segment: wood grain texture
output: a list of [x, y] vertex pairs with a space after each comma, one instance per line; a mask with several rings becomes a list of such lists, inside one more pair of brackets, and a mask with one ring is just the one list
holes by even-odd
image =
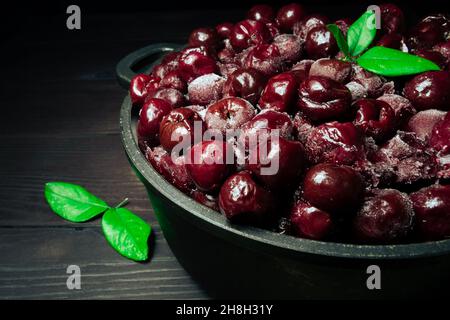
[[[0, 80], [0, 104], [2, 108], [2, 123], [0, 133], [0, 299], [200, 299], [209, 297], [183, 269], [171, 252], [155, 218], [144, 187], [132, 172], [122, 148], [119, 129], [119, 109], [126, 90], [119, 87], [115, 78], [115, 67], [119, 59], [131, 51], [154, 42], [184, 42], [190, 30], [201, 25], [214, 24], [222, 20], [236, 20], [236, 12], [224, 11], [220, 17], [209, 12], [184, 12], [99, 15], [83, 15], [82, 31], [68, 31], [65, 27], [65, 15], [43, 19], [39, 17], [23, 22], [21, 30], [3, 44], [7, 48], [5, 61], [13, 62], [4, 66]], [[128, 208], [154, 226], [151, 244], [152, 257], [148, 263], [136, 263], [123, 258], [110, 247], [102, 235], [99, 218], [80, 224], [69, 223], [51, 212], [43, 196], [44, 183], [48, 181], [65, 181], [80, 184], [109, 203], [114, 205], [127, 196], [130, 200]], [[79, 265], [82, 273], [82, 290], [68, 290], [66, 269], [69, 264]]]

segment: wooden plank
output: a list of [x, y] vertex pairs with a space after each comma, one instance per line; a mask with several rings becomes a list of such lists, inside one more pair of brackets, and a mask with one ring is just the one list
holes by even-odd
[[[134, 299], [198, 299], [208, 297], [204, 293], [176, 261], [158, 228], [154, 228], [155, 237], [159, 240], [152, 246], [153, 256], [149, 262], [141, 263], [130, 261], [122, 257], [112, 249], [103, 237], [101, 229], [97, 227], [80, 229], [66, 228], [0, 228], [0, 299], [109, 299], [113, 298]], [[66, 273], [68, 265], [79, 265], [81, 272], [81, 290], [68, 290], [66, 284], [68, 274]]]

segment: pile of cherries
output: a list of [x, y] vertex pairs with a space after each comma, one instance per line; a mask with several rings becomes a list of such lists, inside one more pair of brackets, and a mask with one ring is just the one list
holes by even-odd
[[[425, 17], [410, 29], [406, 27], [402, 10], [393, 4], [381, 4], [381, 27], [373, 44], [394, 48], [424, 57], [435, 62], [442, 69], [406, 77], [386, 78], [367, 71], [352, 62], [342, 60], [335, 40], [326, 25], [335, 22], [345, 35], [352, 20], [347, 18], [334, 21], [320, 14], [308, 14], [300, 4], [289, 4], [276, 11], [268, 5], [256, 5], [248, 11], [246, 19], [237, 23], [222, 23], [213, 28], [198, 28], [190, 34], [188, 44], [182, 51], [167, 54], [150, 74], [139, 74], [131, 81], [130, 96], [134, 107], [140, 108], [140, 117], [137, 127], [140, 148], [154, 168], [172, 184], [200, 203], [221, 212], [233, 223], [245, 223], [300, 237], [318, 240], [366, 243], [402, 243], [450, 238], [450, 34], [450, 17], [442, 13]], [[183, 154], [171, 158], [172, 149], [185, 137], [193, 137], [195, 124], [200, 123], [201, 130], [209, 129], [224, 133], [227, 129], [241, 129], [244, 133], [254, 135], [276, 129], [280, 131], [280, 139], [267, 142], [268, 157], [279, 160], [279, 170], [273, 175], [262, 174], [266, 161], [246, 161], [249, 153], [239, 154], [235, 146], [239, 138], [225, 141], [212, 139], [195, 143]], [[210, 158], [216, 157], [220, 150], [244, 159], [243, 164], [211, 163]], [[186, 162], [187, 157], [196, 156], [196, 162]]]

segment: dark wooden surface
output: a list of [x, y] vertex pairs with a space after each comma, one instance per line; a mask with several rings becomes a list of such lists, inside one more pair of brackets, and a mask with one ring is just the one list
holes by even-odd
[[[184, 42], [189, 30], [208, 21], [212, 23], [234, 16], [234, 12], [221, 12], [220, 16], [211, 12], [186, 12], [97, 15], [82, 11], [82, 28], [79, 32], [66, 30], [65, 15], [46, 18], [27, 18], [1, 46], [6, 55], [2, 69], [0, 92], [1, 119], [0, 140], [0, 299], [84, 299], [103, 298], [198, 299], [209, 297], [181, 267], [171, 252], [155, 219], [144, 188], [132, 172], [121, 146], [118, 122], [120, 105], [126, 93], [116, 82], [114, 70], [119, 59], [129, 52], [151, 43], [168, 41]], [[103, 236], [98, 219], [82, 224], [74, 224], [63, 220], [51, 212], [44, 199], [43, 188], [46, 181], [66, 181], [80, 184], [109, 203], [119, 203], [125, 196], [131, 200], [128, 208], [152, 224], [155, 238], [152, 259], [147, 263], [135, 263], [120, 256], [107, 243]], [[81, 290], [68, 290], [66, 269], [71, 263], [81, 267]]]

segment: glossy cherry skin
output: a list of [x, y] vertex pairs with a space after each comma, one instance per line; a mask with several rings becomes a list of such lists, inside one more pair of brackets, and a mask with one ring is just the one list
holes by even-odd
[[223, 22], [225, 23], [218, 24], [215, 29], [217, 34], [220, 38], [225, 39], [229, 38], [232, 32], [234, 26], [233, 23], [229, 22]]
[[223, 134], [225, 134], [227, 129], [237, 129], [254, 117], [256, 110], [249, 102], [241, 98], [235, 97], [230, 98], [224, 98], [209, 106], [206, 112], [205, 121], [208, 129], [217, 130]]
[[188, 44], [190, 46], [195, 47], [199, 46], [203, 46], [211, 48], [216, 48], [219, 44], [219, 37], [214, 28], [197, 28], [192, 31], [189, 37]]
[[258, 4], [250, 8], [250, 9], [247, 13], [247, 19], [264, 22], [270, 22], [274, 20], [275, 14], [273, 9], [271, 6], [264, 4]]
[[290, 215], [291, 229], [293, 234], [298, 237], [316, 240], [321, 240], [327, 237], [333, 229], [333, 223], [330, 214], [311, 205], [303, 201], [299, 201], [292, 207]]
[[153, 98], [161, 99], [166, 101], [175, 108], [184, 106], [186, 101], [184, 96], [183, 93], [178, 90], [171, 88], [162, 88], [151, 94], [149, 94], [146, 99]]
[[223, 88], [225, 82], [224, 78], [218, 75], [214, 74], [205, 74], [195, 79], [189, 83], [188, 90], [189, 101], [193, 104], [207, 105], [216, 101], [222, 98]]
[[305, 41], [306, 37], [310, 30], [311, 30], [316, 27], [322, 26], [326, 26], [328, 22], [328, 18], [322, 15], [313, 14], [315, 15], [310, 15], [306, 17], [300, 21], [296, 23], [295, 24], [293, 28], [293, 33], [298, 36], [301, 40]]
[[249, 149], [248, 161], [246, 168], [254, 174], [258, 181], [272, 191], [291, 190], [297, 186], [305, 166], [305, 154], [303, 145], [297, 141], [287, 140], [281, 137], [275, 138], [269, 137], [265, 142], [264, 139]]
[[280, 51], [276, 45], [272, 44], [261, 44], [250, 49], [243, 57], [241, 62], [242, 66], [249, 69], [251, 68], [256, 70], [262, 73], [267, 76], [271, 76], [279, 72], [282, 66], [282, 62], [281, 55]]
[[230, 40], [231, 44], [236, 51], [240, 51], [247, 48], [252, 45], [257, 45], [262, 43], [266, 43], [271, 40], [271, 37], [269, 31], [264, 23], [260, 21], [250, 20], [248, 19], [237, 23], [234, 25], [233, 30], [230, 36]]
[[433, 109], [450, 110], [450, 73], [445, 71], [428, 71], [430, 72], [425, 72], [416, 76], [407, 83], [403, 91], [406, 98], [408, 98], [415, 107], [420, 110]]
[[227, 79], [224, 85], [223, 91], [224, 97], [240, 97], [248, 101], [254, 105], [258, 100], [266, 82], [266, 78], [263, 74], [258, 71], [254, 69], [246, 69], [240, 68], [232, 73]]
[[362, 136], [359, 130], [355, 127], [353, 123], [349, 122], [342, 123], [338, 122], [329, 122], [314, 128], [310, 132], [305, 145], [309, 160], [313, 163], [327, 162], [330, 163], [350, 165], [361, 158], [363, 154], [362, 150], [363, 146]]
[[170, 154], [164, 149], [160, 146], [150, 149], [149, 147], [145, 155], [147, 159], [152, 165], [158, 173], [159, 173], [168, 181], [173, 185], [183, 192], [189, 194], [193, 190], [195, 186], [191, 178], [187, 173], [185, 165], [185, 160], [183, 156], [172, 158]]
[[314, 28], [309, 31], [306, 37], [305, 48], [307, 55], [312, 59], [316, 59], [329, 57], [335, 55], [338, 51], [337, 43], [332, 34], [327, 28], [326, 26], [319, 26]]
[[380, 5], [381, 19], [381, 30], [387, 34], [398, 33], [402, 33], [404, 29], [404, 15], [402, 10], [397, 6], [389, 3]]
[[447, 42], [443, 42], [436, 44], [438, 45], [433, 46], [432, 50], [440, 53], [445, 59], [446, 64], [448, 64], [450, 61], [450, 40], [445, 41]]
[[428, 141], [431, 136], [433, 129], [438, 122], [445, 118], [446, 112], [434, 109], [427, 110], [421, 111], [411, 117], [408, 122], [405, 129], [408, 131], [414, 132], [419, 138], [423, 140]]
[[183, 78], [181, 73], [179, 71], [175, 70], [167, 73], [163, 79], [161, 80], [160, 85], [161, 88], [170, 88], [175, 89], [183, 93], [186, 92], [187, 86], [186, 82]]
[[277, 24], [282, 31], [287, 33], [291, 32], [295, 23], [299, 21], [304, 17], [305, 13], [304, 8], [300, 5], [295, 3], [291, 3], [280, 8], [277, 13], [276, 20]]
[[157, 77], [161, 79], [165, 77], [165, 75], [171, 71], [177, 70], [179, 66], [179, 64], [180, 58], [182, 54], [179, 52], [170, 52], [164, 56], [160, 64], [155, 66], [152, 70], [152, 75]]
[[358, 212], [353, 222], [353, 226], [356, 237], [362, 241], [372, 243], [391, 243], [405, 239], [407, 235], [411, 233], [413, 227], [414, 213], [411, 201], [407, 195], [396, 190], [392, 189], [374, 190], [374, 195], [366, 199], [362, 207]]
[[447, 16], [441, 15], [433, 15], [427, 17], [422, 20], [413, 28], [407, 41], [409, 47], [413, 49], [426, 49], [430, 48], [440, 42], [445, 41], [445, 33], [449, 31], [449, 21]]
[[323, 163], [311, 167], [306, 173], [303, 184], [303, 197], [312, 205], [322, 210], [332, 213], [337, 213], [349, 215], [357, 208], [363, 199], [364, 187], [364, 182], [360, 174], [350, 167]]
[[234, 159], [234, 153], [232, 147], [226, 143], [217, 140], [215, 141], [200, 141], [188, 150], [186, 158], [186, 168], [188, 173], [199, 190], [206, 192], [214, 192], [218, 190], [223, 182], [230, 174], [233, 171], [235, 162]]
[[316, 76], [312, 76], [305, 80], [299, 87], [299, 98], [297, 104], [300, 111], [301, 111], [313, 121], [319, 122], [331, 119], [341, 118], [349, 112], [352, 98], [349, 89], [342, 84], [328, 78]]
[[161, 120], [159, 133], [161, 145], [169, 152], [179, 143], [185, 141], [186, 143], [190, 142], [187, 146], [194, 144], [194, 138], [195, 121], [200, 128], [202, 134], [203, 126], [202, 120], [198, 113], [189, 108], [178, 108], [171, 111]]
[[352, 68], [351, 64], [349, 62], [341, 61], [342, 60], [323, 58], [325, 59], [320, 59], [316, 61], [312, 64], [309, 72], [309, 76], [322, 76], [341, 83], [347, 83], [350, 79]]
[[144, 103], [145, 99], [149, 93], [156, 91], [159, 87], [160, 79], [154, 76], [150, 76], [145, 74], [138, 74], [131, 80], [129, 89], [130, 95], [131, 100], [133, 105], [141, 105]]
[[220, 190], [219, 197], [219, 202], [220, 212], [226, 216], [226, 218], [232, 222], [241, 223], [264, 224], [273, 214], [275, 200], [272, 194], [257, 184], [251, 175], [248, 171], [242, 171], [231, 176], [225, 181]]
[[310, 69], [315, 60], [305, 59], [304, 59], [294, 65], [290, 71], [295, 77], [297, 81], [299, 84], [306, 80], [308, 78]]
[[263, 91], [259, 100], [258, 104], [261, 109], [270, 109], [282, 112], [286, 112], [290, 111], [295, 104], [295, 99], [297, 95], [297, 89], [298, 85], [297, 80], [292, 73], [287, 72], [279, 74], [269, 79]]
[[436, 123], [432, 130], [430, 138], [429, 144], [434, 150], [438, 151], [442, 154], [450, 154], [450, 112], [447, 112], [446, 116], [440, 121]]
[[395, 111], [384, 101], [372, 99], [360, 99], [355, 102], [353, 106], [357, 111], [354, 123], [356, 127], [360, 129], [368, 136], [372, 137], [377, 141], [381, 141], [387, 139], [394, 131], [396, 127]]
[[188, 48], [190, 49], [185, 49], [183, 53], [180, 58], [179, 69], [183, 76], [185, 81], [189, 82], [194, 79], [202, 75], [216, 72], [217, 68], [215, 60], [208, 55], [208, 52], [200, 48]]
[[153, 146], [159, 143], [159, 127], [163, 117], [169, 113], [172, 109], [172, 106], [167, 102], [165, 100], [152, 98], [147, 100], [140, 111], [140, 115], [139, 120], [137, 126], [137, 134], [139, 138], [146, 141], [148, 145]]
[[406, 123], [412, 115], [416, 113], [416, 111], [409, 100], [404, 97], [400, 95], [394, 94], [384, 94], [377, 99], [385, 102], [389, 104], [394, 111], [397, 124], [399, 127]]
[[450, 185], [432, 185], [432, 186], [424, 188], [410, 195], [414, 210], [416, 219], [415, 218], [416, 229], [422, 238], [429, 240], [438, 240], [450, 237]]

